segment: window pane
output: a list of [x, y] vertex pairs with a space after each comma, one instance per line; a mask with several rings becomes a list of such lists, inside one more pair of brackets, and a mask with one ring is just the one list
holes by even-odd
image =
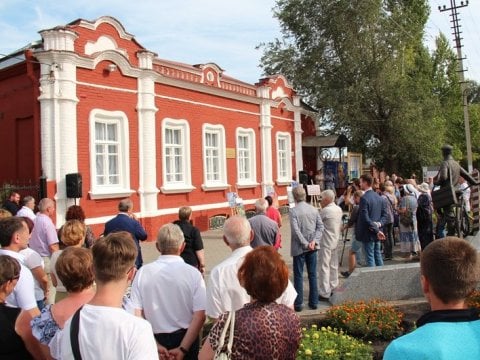
[[117, 141], [117, 125], [115, 124], [109, 124], [107, 125], [108, 139], [110, 141]]
[[104, 158], [103, 154], [97, 154], [96, 157], [96, 172], [98, 176], [100, 176], [104, 175], [105, 171], [104, 164]]
[[186, 143], [183, 138], [185, 133], [183, 127], [181, 128], [165, 128], [165, 142], [164, 146], [165, 168], [166, 173], [165, 176], [165, 181], [177, 183], [184, 181], [185, 160], [183, 144]]
[[165, 144], [171, 144], [172, 140], [171, 141], [172, 137], [172, 130], [170, 129], [165, 129]]
[[96, 122], [95, 125], [95, 139], [98, 140], [105, 140], [105, 124]]
[[95, 121], [95, 132], [94, 136], [95, 140], [95, 157], [96, 185], [121, 185], [121, 157], [121, 150], [118, 133], [120, 121], [118, 120], [114, 122], [110, 121], [109, 122]]

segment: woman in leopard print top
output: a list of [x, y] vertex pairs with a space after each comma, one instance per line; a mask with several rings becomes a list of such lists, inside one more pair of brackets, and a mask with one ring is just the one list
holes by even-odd
[[[253, 300], [235, 313], [234, 336], [231, 359], [240, 359], [256, 360], [265, 359], [294, 359], [300, 342], [301, 331], [299, 319], [292, 308], [274, 302], [281, 295], [287, 286], [288, 280], [288, 269], [284, 261], [272, 246], [262, 246], [255, 249], [247, 255], [238, 273], [240, 282]], [[227, 320], [228, 312], [219, 317], [203, 346], [199, 356], [199, 360], [213, 359], [215, 353], [218, 349], [220, 336]], [[228, 330], [224, 343], [223, 350], [227, 348], [229, 332]]]

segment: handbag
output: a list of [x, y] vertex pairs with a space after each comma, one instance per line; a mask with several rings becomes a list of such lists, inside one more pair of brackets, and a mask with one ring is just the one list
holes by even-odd
[[[216, 360], [231, 360], [231, 354], [233, 342], [234, 333], [235, 315], [235, 311], [230, 311], [226, 321], [220, 337], [218, 346], [213, 359]], [[226, 332], [230, 326], [229, 338], [227, 347], [226, 351], [223, 351], [223, 345], [224, 347]]]
[[458, 201], [454, 186], [452, 185], [451, 178], [451, 170], [449, 166], [449, 183], [445, 186], [441, 187], [438, 190], [432, 191], [431, 195], [433, 204], [435, 210], [457, 204]]
[[406, 211], [405, 213], [400, 215], [400, 222], [403, 226], [408, 227], [412, 227], [413, 225], [413, 213], [410, 209], [409, 206], [409, 202], [407, 197], [406, 200]]

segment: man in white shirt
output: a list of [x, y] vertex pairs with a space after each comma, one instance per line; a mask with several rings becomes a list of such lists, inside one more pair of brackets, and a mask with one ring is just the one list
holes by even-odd
[[335, 193], [331, 190], [326, 190], [321, 193], [321, 204], [322, 208], [320, 214], [324, 226], [323, 233], [319, 246], [319, 260], [318, 264], [319, 270], [319, 300], [324, 301], [328, 301], [334, 288], [338, 286], [338, 257], [337, 248], [342, 226], [342, 217], [343, 213], [340, 207], [335, 204]]
[[18, 217], [11, 217], [9, 218], [0, 219], [0, 246], [1, 244], [0, 254], [10, 256], [18, 261], [21, 267], [20, 276], [14, 290], [6, 299], [6, 305], [10, 307], [19, 308], [23, 310], [20, 314], [17, 321], [17, 332], [22, 338], [28, 350], [32, 354], [39, 353], [40, 349], [39, 344], [33, 336], [30, 327], [30, 320], [40, 314], [35, 298], [34, 287], [34, 279], [32, 273], [24, 264], [24, 256], [19, 252], [28, 247], [29, 240], [30, 236], [28, 227], [24, 220]]
[[28, 267], [32, 274], [34, 278], [34, 289], [35, 297], [39, 310], [42, 310], [45, 305], [45, 301], [48, 295], [48, 278], [45, 272], [44, 267], [44, 262], [41, 256], [35, 251], [28, 247], [20, 251], [20, 254], [24, 256], [24, 264]]
[[[245, 290], [240, 284], [237, 275], [238, 270], [242, 264], [246, 255], [253, 250], [250, 244], [253, 238], [253, 233], [249, 221], [245, 218], [241, 216], [233, 216], [225, 221], [223, 239], [225, 243], [232, 250], [232, 254], [222, 262], [213, 268], [210, 274], [207, 289], [207, 315], [211, 318], [216, 319], [225, 312], [230, 311], [235, 311], [243, 307], [245, 304], [250, 302], [250, 297]], [[277, 302], [293, 308], [293, 304], [297, 295], [296, 291], [289, 280], [287, 288]]]
[[161, 254], [156, 261], [143, 266], [138, 272], [133, 283], [131, 295], [131, 302], [137, 316], [142, 316], [151, 323], [155, 337], [159, 344], [159, 351], [161, 355], [184, 359], [197, 359], [199, 350], [199, 334], [205, 320], [205, 283], [199, 270], [186, 263], [180, 256], [185, 246], [184, 236], [180, 226], [171, 223], [162, 226], [158, 232], [156, 246]]
[[135, 260], [137, 256], [137, 249], [131, 235], [126, 232], [116, 232], [97, 240], [92, 249], [95, 278], [97, 288], [96, 293], [91, 301], [78, 310], [79, 318], [79, 329], [76, 335], [70, 335], [72, 322], [75, 317], [67, 321], [61, 335], [61, 347], [62, 359], [67, 360], [74, 359], [71, 336], [78, 336], [78, 348], [83, 360], [94, 360], [98, 359], [107, 360], [149, 360], [158, 359], [158, 353], [151, 325], [145, 320], [135, 316], [122, 309], [122, 299], [129, 284], [135, 276]]
[[25, 196], [22, 201], [23, 205], [21, 209], [17, 212], [16, 216], [23, 217], [27, 217], [31, 219], [33, 221], [35, 221], [36, 216], [33, 211], [33, 210], [35, 206], [35, 199], [31, 196]]

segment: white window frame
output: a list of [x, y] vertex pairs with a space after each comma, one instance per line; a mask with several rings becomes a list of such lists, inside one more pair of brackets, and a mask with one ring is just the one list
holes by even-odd
[[[236, 129], [236, 148], [237, 170], [237, 187], [240, 188], [255, 187], [259, 185], [256, 180], [256, 150], [255, 133], [253, 129], [249, 128], [240, 128], [242, 127]], [[244, 178], [240, 178], [241, 170], [241, 155], [245, 150], [248, 154], [249, 163], [248, 166], [248, 177]], [[248, 149], [240, 149], [240, 137], [248, 137]]]
[[[190, 192], [196, 188], [192, 186], [191, 161], [191, 155], [190, 148], [191, 150], [190, 137], [190, 129], [188, 121], [183, 119], [178, 119], [166, 118], [162, 121], [161, 130], [162, 166], [162, 176], [163, 184], [160, 188], [162, 193], [185, 193]], [[167, 176], [166, 136], [166, 130], [177, 130], [181, 131], [181, 138], [183, 154], [181, 168], [182, 166], [183, 180], [181, 181], [168, 181]]]
[[[99, 109], [94, 109], [90, 112], [89, 119], [90, 153], [90, 181], [91, 187], [89, 194], [91, 199], [117, 198], [130, 196], [135, 191], [130, 188], [130, 168], [129, 145], [128, 119], [125, 113], [121, 111], [110, 111]], [[118, 140], [119, 145], [118, 150], [119, 184], [97, 184], [96, 159], [96, 131], [95, 124], [98, 122], [109, 124], [117, 124]]]
[[[222, 125], [215, 125], [207, 123], [202, 124], [202, 143], [203, 165], [203, 174], [204, 178], [202, 186], [203, 191], [207, 191], [220, 190], [227, 189], [229, 186], [227, 182], [226, 159], [226, 151], [225, 130]], [[207, 150], [205, 142], [207, 132], [208, 133], [218, 134], [218, 149], [219, 167], [219, 179], [213, 181], [207, 179]]]
[[[276, 132], [276, 151], [277, 173], [277, 179], [276, 181], [278, 185], [284, 185], [291, 184], [292, 180], [292, 158], [291, 141], [291, 137], [290, 133], [286, 132]], [[286, 149], [280, 149], [280, 141], [284, 141]], [[283, 169], [281, 162], [283, 155], [285, 158], [285, 169]]]

